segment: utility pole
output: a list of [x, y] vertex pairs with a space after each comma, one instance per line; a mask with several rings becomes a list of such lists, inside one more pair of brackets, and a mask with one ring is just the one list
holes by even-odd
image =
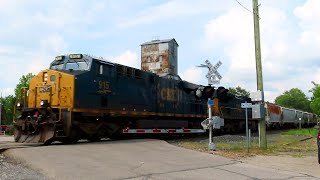
[[[257, 86], [257, 90], [260, 90], [262, 93], [263, 98], [264, 96], [263, 85], [262, 68], [261, 57], [260, 38], [259, 16], [259, 7], [258, 0], [253, 0], [253, 7], [254, 27], [254, 36], [255, 46], [256, 66]], [[265, 117], [263, 117], [263, 118], [259, 120], [259, 136], [260, 148], [267, 148], [266, 128], [266, 124]], [[264, 104], [264, 100], [260, 103]]]

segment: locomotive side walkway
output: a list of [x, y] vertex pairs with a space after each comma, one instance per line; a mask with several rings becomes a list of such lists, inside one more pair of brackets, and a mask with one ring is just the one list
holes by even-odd
[[94, 143], [81, 143], [73, 145], [56, 145], [6, 150], [5, 155], [10, 157], [29, 166], [34, 169], [39, 171], [51, 179], [316, 179], [315, 177], [288, 171], [283, 171], [270, 168], [263, 168], [250, 164], [243, 163], [218, 156], [194, 151], [178, 147], [171, 145], [164, 141], [143, 139], [143, 140], [105, 141]]

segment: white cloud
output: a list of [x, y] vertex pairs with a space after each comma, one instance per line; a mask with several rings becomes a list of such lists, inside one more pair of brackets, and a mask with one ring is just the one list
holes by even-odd
[[315, 23], [315, 18], [320, 16], [320, 1], [318, 0], [307, 0], [302, 6], [298, 6], [296, 9], [295, 7], [294, 14], [302, 21], [299, 23], [302, 28], [311, 28], [313, 29], [314, 27], [318, 28], [320, 27], [319, 23]]
[[51, 35], [41, 41], [41, 49], [42, 47], [44, 51], [48, 51], [53, 53], [54, 54], [61, 54], [67, 50], [68, 46], [67, 42], [66, 42], [62, 36], [58, 35]]
[[137, 53], [133, 52], [129, 50], [128, 50], [123, 53], [123, 54], [109, 58], [107, 59], [109, 59], [113, 62], [127, 66], [128, 66], [140, 69], [140, 61], [138, 61]]
[[302, 32], [299, 37], [299, 42], [304, 51], [304, 55], [307, 57], [312, 58], [319, 58], [319, 54], [318, 52], [320, 48], [320, 25], [315, 18], [320, 16], [320, 1], [316, 0], [307, 0], [306, 3], [301, 6], [299, 6], [295, 8], [294, 13], [297, 17], [299, 19], [299, 23], [300, 27], [302, 30]]
[[[274, 4], [273, 6], [262, 6], [260, 9], [260, 21], [261, 43], [263, 68], [264, 86], [266, 100], [273, 101], [275, 97], [281, 94], [286, 90], [296, 87], [302, 89], [306, 94], [312, 86], [310, 82], [316, 77], [312, 71], [309, 64], [305, 62], [311, 58], [320, 57], [317, 52], [318, 45], [316, 41], [320, 32], [306, 35], [304, 31], [300, 34], [295, 31], [295, 25], [291, 24], [285, 11], [277, 8]], [[208, 22], [205, 26], [205, 48], [210, 51], [217, 49], [222, 49], [225, 54], [227, 63], [229, 66], [222, 82], [232, 87], [239, 85], [251, 91], [256, 91], [256, 85], [255, 58], [254, 49], [253, 18], [251, 13], [238, 8], [234, 8]], [[299, 23], [306, 24], [309, 15], [300, 15], [306, 19]], [[296, 15], [307, 10], [303, 10], [303, 8], [295, 11]], [[300, 37], [304, 37], [304, 42], [303, 44]], [[314, 41], [311, 43], [306, 43], [307, 40]], [[312, 24], [308, 27], [314, 27]], [[318, 13], [320, 11], [313, 11]]]
[[2, 93], [2, 97], [5, 97], [9, 95], [13, 95], [14, 93], [14, 88], [0, 88], [0, 93]]
[[188, 68], [180, 74], [182, 79], [186, 81], [191, 82], [197, 84], [202, 84], [203, 77], [205, 77], [204, 72], [202, 68], [190, 67], [192, 68]]
[[119, 23], [118, 26], [124, 28], [143, 24], [154, 23], [157, 21], [166, 19], [171, 21], [177, 18], [182, 17], [190, 16], [202, 13], [209, 12], [213, 13], [228, 8], [227, 6], [231, 3], [229, 2], [224, 2], [222, 3], [216, 0], [201, 0], [195, 1], [175, 0], [171, 0], [161, 4], [152, 6], [145, 8], [132, 17], [129, 18]]
[[15, 48], [7, 46], [1, 46], [0, 44], [0, 58], [2, 56], [6, 56], [11, 55], [16, 52]]

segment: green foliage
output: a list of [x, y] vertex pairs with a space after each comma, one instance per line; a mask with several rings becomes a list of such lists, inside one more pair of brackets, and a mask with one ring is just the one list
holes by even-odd
[[303, 129], [294, 129], [281, 133], [281, 135], [288, 135], [303, 136], [313, 136], [313, 137], [317, 136], [318, 130], [314, 128], [305, 128]]
[[4, 124], [4, 122], [6, 119], [5, 114], [6, 116], [6, 112], [4, 106], [4, 100], [1, 96], [0, 103], [0, 105], [1, 109], [0, 107], [1, 115], [1, 124]]
[[300, 110], [305, 111], [311, 112], [310, 103], [310, 102], [307, 97], [300, 89], [296, 88], [292, 88], [291, 90], [287, 91], [285, 91], [282, 95], [278, 96], [275, 100], [275, 104], [277, 104], [284, 107], [296, 109]]
[[312, 100], [310, 105], [312, 110], [314, 110], [312, 111], [318, 115], [320, 115], [320, 86], [318, 85], [314, 87], [311, 92], [313, 93], [313, 95]]
[[14, 116], [14, 109], [16, 104], [16, 100], [22, 98], [20, 93], [22, 88], [27, 87], [29, 87], [30, 81], [34, 76], [32, 73], [28, 73], [30, 74], [24, 75], [20, 78], [19, 82], [16, 87], [14, 91], [15, 93], [15, 95], [10, 95], [0, 100], [2, 104], [2, 123], [0, 124], [8, 124], [6, 125], [12, 124], [12, 123]]
[[33, 73], [28, 73], [27, 75], [23, 75], [20, 79], [19, 82], [16, 87], [14, 91], [15, 91], [15, 96], [17, 99], [21, 99], [22, 98], [21, 95], [21, 89], [25, 87], [29, 87], [30, 81], [35, 75], [31, 74]]
[[2, 108], [2, 120], [1, 124], [12, 124], [12, 122], [14, 114], [14, 108], [16, 100], [14, 96], [10, 95], [6, 97], [1, 100], [3, 110]]
[[235, 87], [237, 88], [232, 88], [230, 87], [229, 89], [229, 93], [239, 96], [245, 96], [249, 97], [250, 96], [250, 92], [245, 89], [240, 87], [240, 86]]

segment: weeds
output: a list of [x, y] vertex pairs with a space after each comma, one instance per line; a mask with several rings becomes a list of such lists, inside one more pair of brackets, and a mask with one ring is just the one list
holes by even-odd
[[281, 133], [281, 135], [302, 136], [310, 136], [315, 137], [317, 134], [318, 130], [314, 128], [305, 128], [301, 129], [296, 129], [290, 130], [286, 132]]
[[[265, 155], [269, 154], [276, 155], [283, 154], [290, 155], [294, 157], [302, 157], [308, 155], [315, 155], [317, 150], [316, 139], [315, 137], [306, 140], [305, 136], [306, 137], [314, 136], [316, 133], [315, 129], [309, 129], [289, 130], [289, 131], [271, 135], [268, 135], [267, 139], [268, 141], [268, 149], [260, 149], [258, 140], [256, 139], [251, 142], [252, 143], [248, 154], [246, 146], [246, 141], [241, 140], [234, 142], [236, 141], [216, 142], [217, 151], [213, 152], [216, 154], [235, 159], [256, 155]], [[181, 141], [173, 143], [181, 147], [198, 151], [212, 153], [208, 149], [208, 141], [205, 137], [203, 138], [197, 138], [185, 139]]]

